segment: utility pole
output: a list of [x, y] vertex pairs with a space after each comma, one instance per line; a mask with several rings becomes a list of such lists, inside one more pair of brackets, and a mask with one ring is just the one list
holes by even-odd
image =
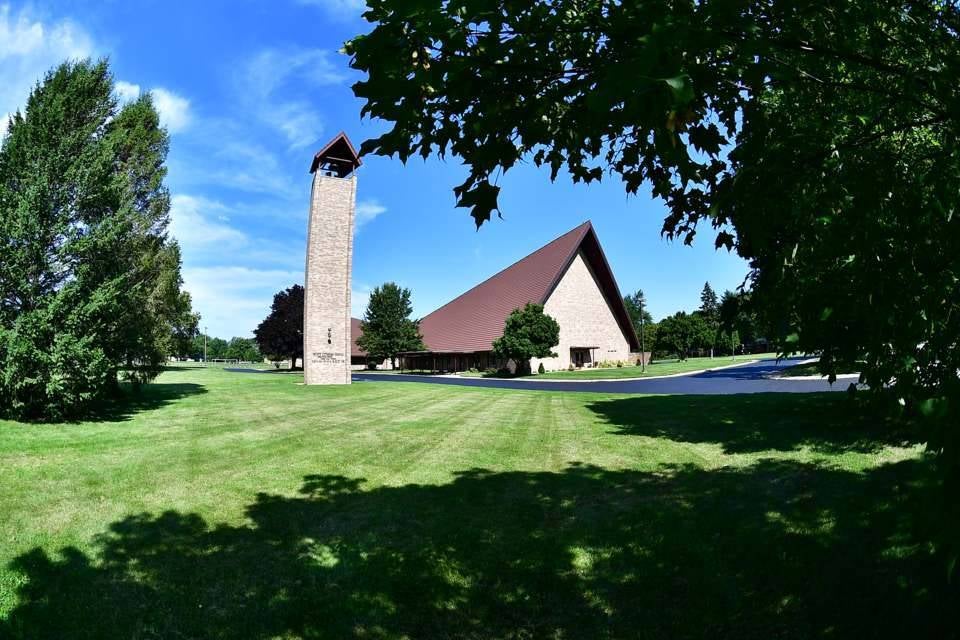
[[204, 358], [203, 356], [204, 365], [206, 365], [207, 361], [207, 328], [205, 325], [204, 330]]
[[643, 298], [641, 297], [639, 302], [640, 322], [641, 362], [641, 372], [645, 374], [645, 363], [646, 357], [644, 335], [644, 323]]

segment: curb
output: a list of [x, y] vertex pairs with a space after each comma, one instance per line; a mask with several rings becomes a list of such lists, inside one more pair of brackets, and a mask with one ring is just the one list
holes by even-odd
[[[533, 383], [546, 382], [555, 383], [576, 383], [580, 384], [587, 383], [623, 382], [649, 380], [673, 378], [693, 375], [754, 364], [762, 361], [758, 359], [723, 366], [665, 375], [624, 378], [606, 378], [572, 379], [542, 378], [538, 376], [533, 376], [518, 378], [475, 378], [479, 379], [485, 379], [506, 380]], [[443, 376], [467, 379], [473, 379], [472, 377], [450, 374]]]

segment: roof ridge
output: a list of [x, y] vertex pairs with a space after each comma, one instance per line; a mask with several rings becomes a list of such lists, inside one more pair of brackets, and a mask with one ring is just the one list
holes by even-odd
[[[480, 282], [429, 313], [420, 320], [422, 320], [444, 309], [495, 278], [515, 267], [526, 260], [536, 255], [562, 239], [578, 231], [582, 230], [582, 234], [574, 248], [574, 253], [580, 245], [587, 230], [592, 228], [592, 223], [589, 218], [586, 221], [553, 239]], [[564, 261], [565, 265], [569, 260], [569, 256]]]

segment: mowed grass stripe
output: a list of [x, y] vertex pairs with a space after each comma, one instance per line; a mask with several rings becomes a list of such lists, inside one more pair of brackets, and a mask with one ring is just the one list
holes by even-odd
[[[751, 637], [806, 635], [939, 635], [948, 594], [930, 579], [943, 573], [912, 521], [922, 512], [929, 475], [921, 442], [854, 412], [838, 394], [680, 397], [538, 392], [379, 382], [327, 388], [303, 387], [297, 374], [237, 374], [212, 368], [169, 371], [114, 419], [63, 425], [0, 424], [0, 637], [386, 637], [624, 637], [643, 632], [662, 637], [709, 635]], [[854, 591], [859, 599], [837, 619], [836, 599]]]

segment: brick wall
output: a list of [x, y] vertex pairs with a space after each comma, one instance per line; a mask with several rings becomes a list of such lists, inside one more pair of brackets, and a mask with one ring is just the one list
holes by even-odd
[[541, 361], [547, 371], [566, 369], [571, 362], [571, 347], [597, 346], [589, 353], [597, 362], [605, 360], [614, 361], [620, 360], [631, 364], [629, 341], [623, 333], [591, 269], [581, 252], [574, 259], [544, 305], [544, 311], [560, 324], [560, 344], [552, 350], [558, 354], [557, 358], [531, 359], [532, 371], [536, 372]]
[[350, 384], [351, 330], [350, 324], [352, 252], [355, 208], [356, 174], [346, 178], [328, 177], [318, 170], [314, 175], [311, 197], [306, 263], [305, 289], [304, 348], [305, 384]]

